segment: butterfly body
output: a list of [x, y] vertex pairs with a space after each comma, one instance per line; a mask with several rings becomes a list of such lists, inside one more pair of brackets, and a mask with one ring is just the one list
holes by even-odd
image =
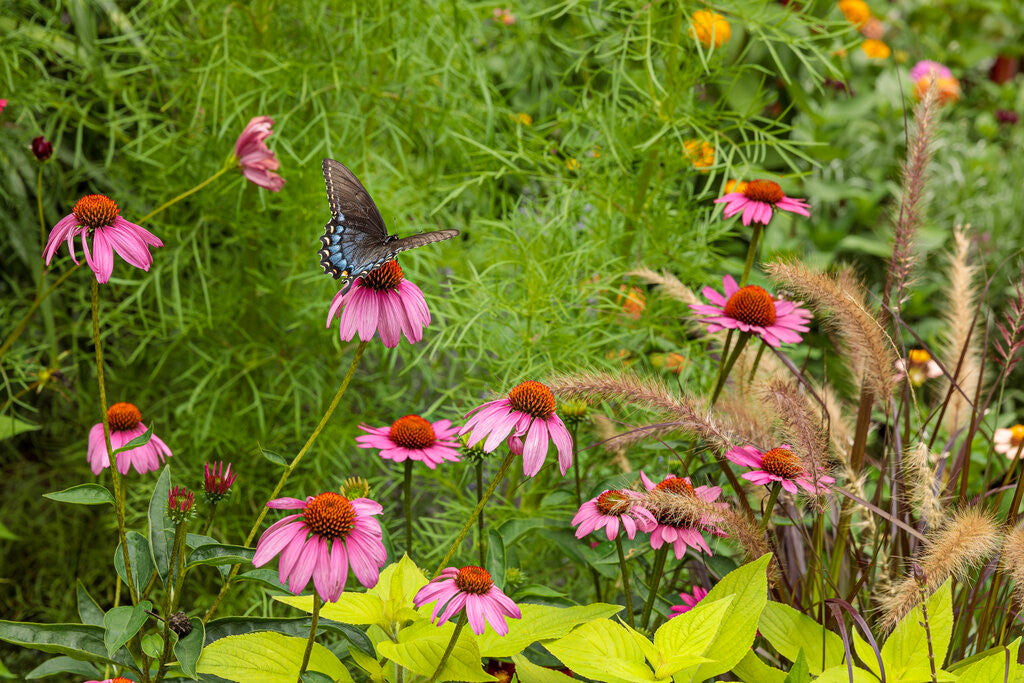
[[355, 280], [396, 257], [399, 252], [457, 236], [458, 230], [442, 230], [423, 233], [403, 239], [394, 234], [388, 234], [383, 218], [367, 191], [352, 172], [338, 161], [323, 159], [323, 169], [331, 215], [321, 239], [320, 262], [324, 272], [342, 281], [342, 292], [347, 291]]

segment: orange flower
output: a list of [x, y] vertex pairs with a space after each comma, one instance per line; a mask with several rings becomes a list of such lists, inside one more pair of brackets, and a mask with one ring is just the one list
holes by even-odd
[[645, 308], [645, 297], [644, 290], [636, 286], [632, 286], [620, 285], [619, 289], [620, 293], [617, 298], [617, 302], [621, 307], [623, 312], [629, 317], [635, 320], [640, 318]]
[[725, 185], [725, 194], [733, 193], [734, 192], [743, 193], [747, 188], [748, 184], [746, 181], [736, 180], [728, 180]]
[[715, 150], [714, 146], [705, 141], [694, 139], [684, 141], [684, 151], [695, 168], [703, 172], [715, 164]]
[[853, 24], [859, 27], [864, 25], [871, 17], [871, 11], [867, 3], [862, 0], [839, 0], [838, 7], [848, 21]]
[[[947, 77], [941, 76], [937, 78], [938, 97], [939, 102], [944, 104], [957, 101], [960, 97], [960, 87], [958, 79], [951, 76]], [[925, 75], [918, 79], [916, 83], [915, 94], [918, 99], [921, 99], [931, 86], [932, 79], [932, 75]]]
[[887, 44], [880, 40], [872, 39], [865, 39], [861, 45], [861, 49], [870, 59], [881, 60], [887, 59], [891, 54], [891, 50]]
[[693, 13], [691, 21], [690, 35], [697, 39], [701, 44], [708, 48], [713, 47], [719, 47], [729, 40], [731, 36], [731, 27], [723, 16], [714, 12], [706, 10], [699, 10]]

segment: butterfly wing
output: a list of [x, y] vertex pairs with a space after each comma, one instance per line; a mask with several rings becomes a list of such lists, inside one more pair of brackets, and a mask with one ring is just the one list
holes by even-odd
[[386, 245], [392, 257], [403, 251], [420, 247], [429, 244], [450, 239], [458, 235], [460, 231], [453, 229], [440, 230], [422, 233], [405, 238], [392, 240]]

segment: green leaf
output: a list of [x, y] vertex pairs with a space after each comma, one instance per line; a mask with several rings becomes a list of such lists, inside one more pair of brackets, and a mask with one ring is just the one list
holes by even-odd
[[[298, 637], [307, 637], [311, 626], [311, 617], [281, 618], [241, 617], [227, 617], [213, 620], [206, 624], [206, 632], [205, 641], [207, 645], [212, 642], [228, 636], [246, 634], [256, 631], [270, 631]], [[360, 629], [324, 618], [321, 611], [318, 633], [329, 632], [343, 636], [356, 648], [370, 655], [375, 654], [372, 645], [366, 634]]]
[[210, 544], [197, 547], [189, 556], [186, 564], [186, 568], [202, 565], [208, 565], [212, 566], [242, 564], [251, 564], [256, 549], [241, 546], [222, 544]]
[[[917, 605], [900, 621], [891, 635], [882, 647], [881, 652], [887, 679], [903, 680], [912, 672], [926, 671], [930, 677], [928, 637], [924, 628], [921, 605]], [[939, 668], [943, 663], [951, 636], [953, 624], [950, 585], [948, 580], [926, 601], [930, 635], [935, 667]]]
[[260, 583], [272, 589], [287, 592], [287, 588], [280, 582], [278, 570], [266, 568], [257, 568], [244, 573], [238, 574], [233, 581], [251, 581]]
[[584, 624], [576, 628], [569, 634], [559, 639], [545, 644], [546, 648], [574, 673], [606, 683], [634, 683], [638, 681], [656, 681], [655, 675], [646, 663], [644, 651], [626, 628], [608, 619], [599, 619]]
[[[198, 673], [218, 676], [227, 680], [242, 683], [294, 683], [298, 675], [306, 645], [306, 639], [265, 631], [242, 635], [230, 636], [215, 641], [204, 648], [197, 667]], [[329, 676], [331, 680], [349, 683], [353, 680], [348, 672], [335, 655], [318, 643], [314, 643], [307, 670], [320, 672]]]
[[[848, 667], [844, 663], [843, 665], [830, 668], [823, 671], [821, 675], [814, 679], [814, 683], [849, 683], [850, 680]], [[853, 679], [854, 683], [878, 683], [879, 679], [870, 672], [860, 668], [854, 667], [853, 672]], [[930, 673], [926, 678], [920, 679], [922, 682], [931, 680]]]
[[708, 604], [731, 595], [735, 597], [725, 612], [722, 626], [713, 643], [702, 655], [712, 662], [676, 674], [676, 681], [705, 681], [728, 671], [741, 661], [749, 651], [756, 634], [759, 617], [767, 601], [767, 567], [771, 554], [766, 554], [759, 559], [737, 568], [722, 578], [702, 600], [700, 604]]
[[724, 616], [734, 599], [730, 596], [705, 605], [703, 601], [692, 609], [668, 621], [655, 632], [654, 644], [658, 651], [658, 659], [650, 662], [654, 666], [656, 678], [670, 677], [680, 670], [702, 663], [704, 652], [710, 647], [722, 625]]
[[173, 647], [174, 654], [183, 673], [193, 679], [198, 680], [196, 666], [201, 654], [205, 637], [205, 628], [201, 619], [193, 617], [189, 620], [192, 625], [192, 631], [183, 638], [179, 638]]
[[370, 680], [376, 683], [384, 681], [384, 667], [377, 661], [376, 657], [357, 650], [350, 649], [349, 654], [357, 665], [370, 676]]
[[811, 683], [811, 676], [806, 657], [801, 649], [797, 654], [792, 667], [786, 678], [784, 683]]
[[76, 580], [76, 585], [78, 613], [83, 624], [88, 624], [102, 626], [103, 622], [104, 612], [102, 609], [89, 593], [80, 580]]
[[[148, 542], [141, 534], [135, 531], [128, 531], [126, 535], [134, 585], [140, 593], [149, 582], [154, 570]], [[127, 584], [127, 579], [124, 564], [123, 552], [119, 543], [114, 556], [114, 565], [119, 577]]]
[[32, 424], [7, 415], [0, 415], [0, 440], [2, 440], [13, 437], [25, 432], [41, 429], [38, 425]]
[[495, 585], [500, 588], [504, 588], [505, 580], [506, 558], [506, 553], [503, 539], [495, 529], [488, 529], [487, 534], [486, 563], [486, 568], [489, 572]]
[[596, 603], [595, 604], [563, 608], [544, 605], [526, 604], [520, 605], [522, 619], [506, 619], [510, 632], [505, 636], [500, 636], [490, 629], [477, 638], [481, 654], [485, 657], [507, 657], [521, 652], [534, 642], [560, 638], [566, 635], [575, 627], [581, 624], [598, 619], [607, 619], [621, 611], [622, 607], [615, 605]]
[[0, 640], [16, 645], [45, 652], [66, 655], [79, 660], [126, 666], [137, 672], [134, 665], [129, 659], [119, 657], [115, 658], [108, 655], [104, 642], [104, 629], [98, 626], [79, 624], [43, 624], [24, 622], [0, 621]]
[[143, 626], [150, 616], [145, 612], [153, 607], [150, 601], [142, 601], [136, 605], [116, 607], [107, 612], [104, 617], [104, 641], [108, 655], [111, 655], [128, 642]]
[[123, 446], [113, 450], [113, 455], [115, 456], [120, 453], [135, 449], [146, 444], [151, 440], [153, 433], [153, 427], [151, 426], [142, 434], [134, 438], [125, 444]]
[[[438, 627], [424, 618], [397, 632], [397, 642], [386, 640], [376, 645], [379, 654], [417, 674], [428, 677], [436, 670], [442, 656], [453, 635], [455, 625], [450, 621]], [[469, 627], [464, 627], [438, 679], [442, 681], [493, 682], [494, 678], [482, 670], [481, 657], [475, 638]]]
[[301, 678], [302, 683], [334, 683], [333, 679], [321, 673], [308, 670], [302, 673]]
[[161, 635], [156, 633], [151, 633], [144, 636], [141, 640], [141, 646], [144, 653], [158, 660], [162, 653], [164, 641]]
[[612, 563], [601, 563], [601, 556], [584, 541], [576, 538], [573, 533], [565, 530], [542, 529], [537, 533], [557, 545], [578, 563], [582, 565], [588, 565], [594, 568], [599, 574], [611, 579], [617, 578], [619, 571], [616, 565]]
[[428, 579], [405, 553], [399, 561], [390, 565], [383, 570], [376, 585], [366, 593], [377, 596], [384, 602], [384, 623], [404, 623], [417, 617], [413, 604], [413, 598], [420, 589], [428, 583]]
[[[220, 544], [215, 538], [205, 535], [190, 533], [186, 533], [186, 549], [193, 550], [204, 545]], [[217, 570], [226, 581], [231, 569], [229, 565], [217, 565]], [[268, 568], [266, 571], [270, 571]]]
[[272, 463], [278, 466], [287, 468], [290, 463], [285, 457], [275, 452], [261, 449], [261, 453], [263, 457]]
[[531, 683], [570, 683], [576, 679], [560, 672], [534, 664], [520, 654], [511, 656], [516, 668], [516, 674], [522, 682], [528, 681]]
[[737, 665], [732, 668], [731, 673], [735, 675], [745, 683], [784, 683], [786, 676], [785, 672], [766, 665], [751, 649]]
[[957, 683], [987, 683], [994, 681], [1014, 680], [1022, 668], [1017, 664], [1017, 653], [1022, 639], [1018, 638], [1010, 644], [977, 661], [961, 670], [957, 670]]
[[0, 523], [0, 540], [19, 540], [19, 537], [8, 529], [3, 523]]
[[[758, 624], [759, 631], [777, 651], [791, 662], [795, 662], [799, 652], [804, 652], [810, 674], [819, 675], [824, 670], [844, 663], [845, 653], [841, 638], [833, 632], [823, 629], [819, 623], [789, 606], [778, 602], [768, 602], [761, 614]], [[824, 668], [822, 665], [824, 640]]]
[[104, 486], [93, 483], [87, 483], [74, 486], [61, 491], [43, 494], [43, 497], [60, 502], [85, 505], [93, 505], [109, 503], [114, 504], [114, 497]]
[[174, 524], [167, 515], [167, 503], [171, 484], [169, 466], [165, 466], [161, 472], [156, 484], [149, 504], [148, 513], [149, 528], [148, 533], [148, 540], [152, 562], [162, 581], [165, 581], [169, 570], [173, 542]]
[[80, 661], [67, 656], [60, 656], [55, 658], [48, 660], [35, 668], [24, 677], [29, 680], [38, 679], [61, 673], [68, 673], [88, 679], [97, 680], [101, 675], [101, 671], [88, 662]]
[[[343, 593], [337, 602], [324, 604], [321, 610], [321, 616], [344, 624], [363, 625], [375, 624], [385, 627], [389, 625], [384, 616], [384, 603], [378, 596], [367, 593]], [[273, 597], [274, 600], [297, 608], [312, 614], [312, 596], [302, 596], [282, 595]]]

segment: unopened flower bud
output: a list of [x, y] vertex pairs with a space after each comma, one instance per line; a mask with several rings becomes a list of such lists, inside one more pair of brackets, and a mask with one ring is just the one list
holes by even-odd
[[352, 500], [358, 498], [366, 498], [370, 497], [370, 487], [368, 482], [365, 478], [359, 477], [350, 477], [345, 480], [341, 488], [341, 492], [347, 499]]
[[183, 612], [179, 611], [171, 615], [168, 619], [168, 627], [177, 634], [179, 638], [183, 638], [191, 633], [193, 627], [188, 616]]
[[184, 487], [174, 486], [168, 494], [168, 515], [176, 524], [180, 524], [190, 519], [194, 511], [194, 494]]
[[231, 463], [228, 463], [226, 469], [222, 462], [211, 463], [207, 462], [204, 469], [204, 492], [208, 501], [215, 504], [225, 497], [229, 491], [236, 478], [237, 474], [231, 471]]
[[38, 161], [43, 162], [50, 158], [52, 151], [52, 144], [43, 136], [38, 136], [33, 139], [31, 145], [31, 150]]

